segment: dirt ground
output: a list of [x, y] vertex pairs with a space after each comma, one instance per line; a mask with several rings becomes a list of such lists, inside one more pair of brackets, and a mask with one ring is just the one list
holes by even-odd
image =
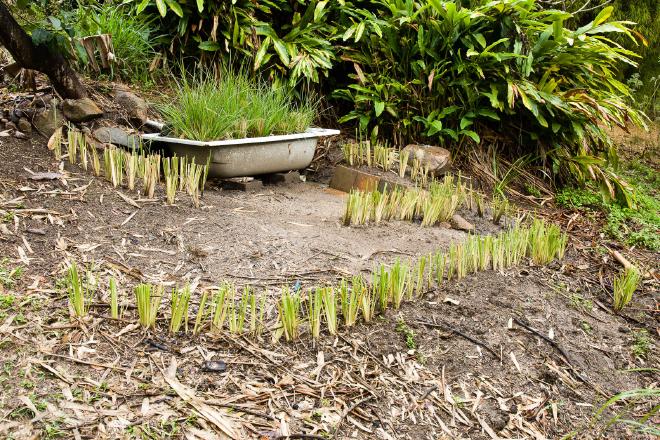
[[[119, 321], [108, 319], [107, 292], [94, 304], [90, 319], [82, 323], [71, 321], [60, 282], [67, 260], [94, 263], [101, 277], [116, 276], [125, 293], [141, 280], [170, 286], [199, 279], [199, 290], [230, 280], [275, 295], [281, 286], [300, 282], [304, 289], [370, 270], [376, 262], [411, 258], [449, 247], [450, 241], [464, 239], [465, 233], [440, 227], [425, 228], [413, 223], [392, 222], [377, 226], [347, 228], [340, 225], [345, 196], [318, 182], [297, 182], [248, 192], [225, 190], [212, 181], [207, 187], [201, 209], [195, 209], [184, 194], [176, 207], [164, 206], [160, 192], [155, 200], [144, 200], [122, 188], [123, 197], [107, 182], [75, 167], [66, 167], [65, 179], [30, 180], [31, 173], [58, 171], [43, 138], [26, 141], [0, 137], [0, 209], [7, 212], [0, 229], [0, 259], [6, 267], [23, 269], [14, 286], [0, 287], [0, 350], [1, 356], [0, 435], [14, 439], [41, 438], [225, 438], [228, 432], [235, 438], [281, 439], [286, 438], [442, 439], [647, 438], [621, 423], [605, 428], [614, 413], [607, 410], [600, 419], [593, 416], [606, 399], [621, 391], [652, 386], [658, 382], [657, 284], [649, 282], [640, 290], [627, 315], [613, 315], [598, 265], [588, 258], [584, 241], [571, 240], [566, 260], [543, 267], [523, 266], [501, 273], [488, 271], [448, 284], [371, 322], [314, 343], [306, 336], [296, 343], [272, 342], [268, 331], [260, 337], [212, 335], [170, 337], [163, 322], [158, 331], [145, 333], [136, 325], [132, 309]], [[227, 371], [210, 373], [203, 368], [209, 360], [223, 360]], [[649, 340], [645, 356], [633, 354], [644, 330]], [[464, 212], [481, 232], [492, 232], [492, 226]], [[618, 405], [615, 410], [645, 413], [650, 407]], [[271, 300], [266, 317], [273, 320], [277, 312]]]

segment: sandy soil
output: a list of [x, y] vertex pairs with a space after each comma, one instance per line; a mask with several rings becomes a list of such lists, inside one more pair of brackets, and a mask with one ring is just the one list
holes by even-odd
[[[326, 335], [316, 345], [306, 336], [296, 343], [271, 342], [268, 332], [258, 338], [231, 334], [169, 337], [163, 321], [157, 331], [144, 333], [137, 326], [131, 308], [121, 321], [110, 321], [103, 297], [93, 307], [90, 319], [82, 323], [70, 320], [66, 296], [59, 287], [65, 260], [95, 262], [101, 276], [115, 275], [126, 292], [140, 280], [175, 285], [199, 278], [202, 286], [216, 285], [226, 278], [274, 294], [281, 285], [299, 282], [306, 288], [371, 269], [375, 262], [414, 257], [442, 248], [466, 236], [462, 232], [394, 221], [377, 227], [344, 228], [339, 223], [345, 197], [316, 182], [267, 187], [261, 192], [226, 191], [209, 184], [199, 211], [183, 196], [176, 207], [163, 206], [162, 199], [147, 202], [122, 189], [129, 202], [107, 183], [73, 167], [63, 180], [33, 181], [30, 172], [58, 170], [42, 140], [20, 141], [2, 138], [0, 148], [0, 209], [9, 213], [0, 232], [0, 254], [8, 267], [24, 267], [17, 284], [0, 289], [2, 309], [0, 354], [3, 360], [0, 432], [6, 438], [223, 438], [223, 430], [238, 438], [279, 439], [290, 433], [292, 438], [471, 439], [510, 438], [650, 438], [619, 424], [605, 430], [610, 411], [594, 424], [593, 414], [608, 397], [625, 390], [650, 386], [659, 379], [650, 367], [657, 367], [657, 291], [651, 284], [639, 292], [628, 317], [612, 314], [581, 243], [571, 243], [566, 261], [541, 268], [526, 265], [503, 273], [485, 272], [443, 286], [417, 301], [333, 337]], [[646, 357], [633, 356], [632, 348], [645, 328], [651, 343]], [[227, 368], [223, 373], [204, 371], [205, 361], [223, 360]], [[628, 408], [636, 412], [649, 409], [638, 405]], [[537, 335], [553, 335], [554, 344]], [[276, 315], [272, 302], [266, 316]], [[493, 227], [477, 224], [480, 231]]]

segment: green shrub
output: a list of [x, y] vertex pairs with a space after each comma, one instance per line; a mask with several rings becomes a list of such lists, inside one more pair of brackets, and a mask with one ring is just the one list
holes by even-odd
[[[121, 5], [117, 6], [110, 3], [102, 3], [101, 5], [80, 7], [75, 12], [75, 30], [78, 37], [105, 34], [111, 34], [113, 43], [115, 62], [112, 68], [111, 78], [117, 77], [135, 82], [146, 83], [150, 81], [149, 67], [156, 53], [153, 20], [144, 16], [136, 15], [133, 9]], [[81, 62], [86, 65], [87, 54], [81, 53]]]
[[137, 5], [137, 11], [159, 19], [162, 28], [169, 37], [166, 46], [169, 51], [179, 55], [196, 55], [204, 59], [221, 59], [229, 53], [236, 59], [249, 62], [255, 71], [261, 71], [271, 79], [287, 77], [293, 85], [303, 78], [317, 83], [322, 75], [327, 75], [337, 57], [329, 40], [335, 29], [328, 12], [337, 8], [336, 2], [309, 0], [272, 0], [266, 1], [244, 0], [126, 0]]
[[629, 207], [635, 204], [628, 187], [606, 164], [616, 155], [606, 131], [607, 126], [644, 125], [644, 118], [632, 107], [629, 87], [617, 77], [621, 65], [636, 66], [636, 55], [613, 40], [626, 40], [635, 46], [640, 37], [629, 29], [630, 22], [611, 21], [612, 6], [598, 11], [590, 22], [574, 30], [565, 24], [575, 22], [571, 13], [543, 8], [539, 0], [465, 1], [360, 0], [335, 2], [306, 0], [236, 1], [133, 0], [140, 12], [159, 19], [161, 28], [170, 34], [167, 48], [177, 54], [196, 54], [202, 61], [225, 60], [249, 62], [253, 72], [277, 83], [281, 78], [305, 88], [311, 80], [338, 103], [343, 122], [356, 121], [360, 127], [382, 137], [393, 137], [397, 145], [416, 140], [444, 144], [461, 153], [473, 144], [499, 143], [510, 156], [528, 156], [562, 181], [597, 181], [606, 200], [617, 198]]
[[273, 88], [264, 83], [252, 81], [243, 70], [235, 72], [230, 69], [223, 69], [217, 80], [207, 71], [182, 80], [176, 85], [174, 101], [160, 107], [171, 134], [182, 138], [206, 141], [296, 133], [305, 131], [311, 124], [316, 113], [313, 104], [304, 103], [299, 105], [295, 104], [291, 95], [284, 87]]
[[625, 196], [628, 188], [605, 166], [606, 162], [600, 155], [610, 151], [610, 141], [603, 127], [631, 123], [644, 124], [643, 117], [628, 105], [629, 90], [614, 74], [621, 63], [634, 64], [634, 54], [607, 40], [608, 34], [620, 34], [633, 38], [625, 22], [608, 21], [613, 8], [606, 8], [590, 23], [576, 30], [564, 28], [564, 22], [572, 17], [566, 12], [540, 9], [536, 1], [465, 2], [473, 7], [461, 7], [457, 1], [404, 2], [392, 0], [378, 2], [379, 7], [362, 10], [364, 18], [351, 27], [344, 37], [353, 39], [353, 32], [362, 31], [359, 40], [348, 45], [341, 57], [355, 63], [354, 82], [335, 94], [353, 103], [354, 109], [343, 120], [357, 119], [363, 129], [387, 129], [402, 143], [422, 137], [430, 138], [439, 143], [457, 145], [460, 152], [471, 142], [480, 143], [482, 136], [496, 137], [518, 154], [530, 154], [543, 160], [562, 178], [583, 181], [593, 178], [601, 182], [605, 197]]

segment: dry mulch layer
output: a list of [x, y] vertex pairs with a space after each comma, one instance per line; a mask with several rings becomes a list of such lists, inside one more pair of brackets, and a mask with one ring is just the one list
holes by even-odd
[[[625, 316], [612, 314], [603, 284], [593, 278], [598, 269], [584, 250], [584, 242], [571, 241], [566, 259], [546, 267], [523, 266], [500, 273], [489, 271], [445, 284], [424, 297], [332, 337], [326, 334], [316, 344], [306, 334], [296, 343], [273, 342], [268, 329], [263, 335], [168, 335], [166, 322], [160, 322], [156, 331], [145, 332], [137, 325], [130, 291], [140, 281], [172, 286], [195, 281], [199, 291], [229, 280], [272, 295], [266, 316], [275, 319], [274, 298], [282, 285], [302, 284], [303, 289], [370, 270], [376, 263], [416, 257], [443, 248], [467, 235], [456, 230], [399, 222], [350, 229], [339, 224], [346, 196], [315, 182], [265, 187], [257, 192], [226, 191], [211, 181], [204, 195], [202, 209], [194, 209], [184, 195], [176, 206], [165, 206], [162, 194], [149, 201], [72, 166], [61, 171], [42, 140], [0, 139], [0, 149], [0, 210], [6, 212], [0, 225], [0, 259], [5, 270], [20, 267], [22, 271], [0, 287], [0, 384], [0, 437], [16, 439], [61, 438], [310, 439], [455, 439], [636, 438], [650, 438], [623, 424], [606, 425], [616, 412], [607, 410], [598, 419], [593, 416], [608, 397], [623, 391], [657, 384], [657, 284], [646, 282]], [[121, 320], [110, 320], [106, 293], [101, 291], [86, 320], [71, 319], [62, 282], [67, 260], [95, 265], [100, 278], [117, 277], [128, 307]], [[641, 405], [614, 407], [628, 418], [651, 409]], [[60, 171], [62, 175], [53, 179], [39, 173]], [[477, 224], [478, 231], [493, 228]]]

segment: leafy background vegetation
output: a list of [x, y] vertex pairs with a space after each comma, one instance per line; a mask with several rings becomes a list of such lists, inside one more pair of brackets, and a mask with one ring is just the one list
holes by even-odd
[[152, 72], [158, 65], [213, 66], [228, 63], [248, 66], [252, 76], [276, 86], [285, 84], [301, 96], [313, 91], [333, 106], [342, 123], [353, 123], [374, 137], [393, 139], [397, 145], [418, 142], [446, 145], [460, 158], [477, 145], [493, 147], [513, 161], [521, 157], [551, 184], [567, 184], [600, 191], [606, 202], [616, 199], [623, 207], [634, 208], [636, 200], [629, 185], [616, 171], [616, 149], [605, 130], [611, 126], [644, 125], [647, 120], [640, 109], [653, 116], [657, 105], [658, 75], [658, 4], [651, 0], [621, 1], [545, 0], [461, 1], [363, 0], [343, 1], [293, 0], [234, 0], [136, 0], [96, 2], [81, 0], [74, 2], [24, 2], [38, 18], [25, 20], [35, 41], [63, 45], [70, 55], [85, 61], [75, 37], [104, 33], [113, 33], [119, 64], [112, 76], [143, 84], [152, 80]]
[[657, 171], [640, 161], [637, 160], [626, 164], [624, 168], [624, 176], [636, 189], [637, 209], [632, 209], [617, 203], [606, 204], [598, 194], [589, 186], [582, 188], [567, 187], [560, 190], [557, 194], [557, 202], [562, 206], [593, 214], [603, 212], [605, 216], [604, 232], [610, 237], [624, 242], [630, 245], [642, 246], [655, 251], [660, 251], [660, 178]]

